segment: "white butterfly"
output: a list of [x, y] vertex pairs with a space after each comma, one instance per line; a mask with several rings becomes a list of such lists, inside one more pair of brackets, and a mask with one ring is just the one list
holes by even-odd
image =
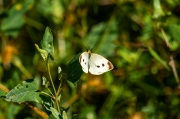
[[86, 73], [90, 72], [91, 74], [95, 75], [99, 75], [113, 69], [114, 67], [110, 61], [109, 61], [105, 58], [100, 55], [93, 53], [91, 53], [90, 49], [88, 52], [84, 52], [80, 55], [79, 60], [80, 63], [82, 67], [82, 70]]

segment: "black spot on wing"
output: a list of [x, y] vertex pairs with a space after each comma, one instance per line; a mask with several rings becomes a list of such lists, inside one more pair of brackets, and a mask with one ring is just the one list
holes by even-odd
[[84, 58], [83, 60], [81, 55], [80, 60], [81, 63], [81, 59], [83, 63], [84, 61], [85, 66], [86, 64], [85, 60]]
[[114, 68], [111, 62], [108, 62], [107, 64], [108, 66], [109, 71], [110, 70]]

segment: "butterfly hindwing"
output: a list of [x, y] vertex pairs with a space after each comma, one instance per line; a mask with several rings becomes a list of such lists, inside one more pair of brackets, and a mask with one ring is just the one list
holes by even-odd
[[80, 55], [79, 60], [79, 61], [82, 67], [82, 70], [86, 73], [88, 73], [88, 68], [89, 70], [88, 66], [89, 54], [88, 52], [84, 52]]
[[103, 73], [113, 69], [113, 67], [112, 63], [105, 58], [100, 55], [93, 53], [90, 54], [90, 59], [88, 60], [89, 62], [89, 71], [90, 73], [95, 75], [99, 75]]

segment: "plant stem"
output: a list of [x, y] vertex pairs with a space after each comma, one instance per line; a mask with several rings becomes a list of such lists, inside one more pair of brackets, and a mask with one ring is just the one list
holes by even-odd
[[48, 94], [48, 93], [40, 91], [42, 92], [40, 93], [48, 96], [52, 98], [53, 98], [53, 96]]
[[[173, 55], [170, 55], [170, 59], [171, 65], [170, 65], [172, 69], [173, 73], [177, 83], [178, 83], [179, 86], [178, 87], [180, 90], [180, 81], [177, 71], [174, 61]], [[163, 36], [165, 42], [168, 48], [170, 49], [170, 47], [171, 47], [168, 39], [164, 30], [161, 28], [161, 32]]]
[[58, 111], [60, 114], [60, 109], [58, 100], [57, 99], [57, 93], [52, 79], [49, 66], [49, 62], [47, 65], [47, 68], [50, 80], [53, 87], [53, 88], [55, 95], [55, 99]]
[[1, 83], [0, 85], [0, 89], [7, 93], [9, 92], [9, 89], [3, 85]]
[[47, 89], [52, 96], [53, 96], [53, 94], [49, 88], [47, 86]]

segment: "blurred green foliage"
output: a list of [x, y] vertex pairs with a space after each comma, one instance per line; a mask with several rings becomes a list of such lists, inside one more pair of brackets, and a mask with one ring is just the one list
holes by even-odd
[[[53, 43], [54, 47], [51, 51], [55, 62], [50, 64], [52, 77], [56, 88], [59, 86], [58, 67], [59, 65], [64, 73], [68, 73], [68, 63], [78, 54], [90, 49], [95, 53], [102, 55], [112, 62], [115, 68], [111, 71], [99, 76], [95, 76], [83, 74], [79, 80], [71, 80], [75, 85], [68, 81], [63, 86], [61, 94], [61, 106], [65, 108], [70, 107], [67, 113], [68, 119], [72, 117], [74, 118], [91, 119], [149, 119], [180, 118], [179, 109], [180, 111], [180, 90], [178, 87], [178, 77], [180, 69], [180, 39], [179, 41], [180, 29], [179, 21], [180, 13], [180, 4], [179, 0], [94, 0], [9, 0], [0, 0], [0, 90], [0, 96], [7, 95], [6, 89], [1, 86], [4, 86], [11, 90], [26, 79], [35, 79], [40, 90], [46, 91], [42, 85], [42, 76], [47, 76], [46, 64], [41, 57], [34, 44], [40, 44], [47, 25], [51, 31], [54, 38]], [[37, 113], [27, 106], [22, 104], [10, 103], [0, 100], [0, 118], [5, 118], [9, 119], [18, 118], [41, 118]], [[44, 111], [42, 105], [31, 102], [35, 106]]]

